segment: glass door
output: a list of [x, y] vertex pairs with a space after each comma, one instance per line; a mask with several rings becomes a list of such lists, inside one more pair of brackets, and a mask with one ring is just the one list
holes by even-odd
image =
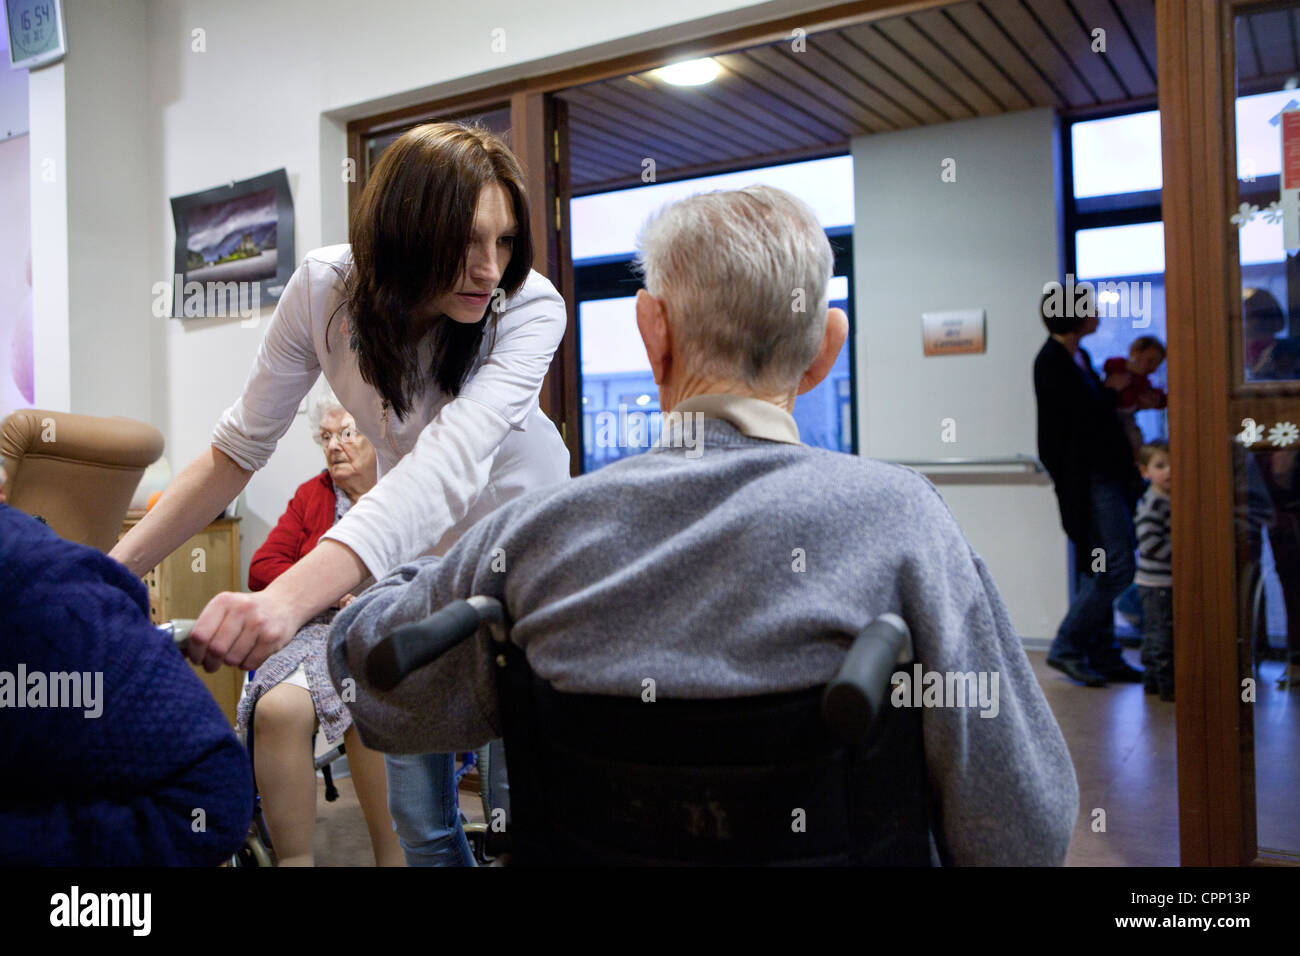
[[1233, 126], [1236, 149], [1236, 193], [1229, 221], [1229, 247], [1236, 270], [1232, 285], [1240, 291], [1240, 309], [1230, 328], [1232, 452], [1234, 560], [1238, 588], [1237, 639], [1243, 712], [1242, 732], [1243, 766], [1254, 784], [1255, 840], [1260, 854], [1300, 853], [1300, 87], [1300, 3], [1235, 9], [1231, 37], [1235, 53]]

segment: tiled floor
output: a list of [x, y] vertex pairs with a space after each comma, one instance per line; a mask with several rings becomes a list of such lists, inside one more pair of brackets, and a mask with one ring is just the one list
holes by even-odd
[[[1069, 745], [1080, 786], [1080, 813], [1066, 863], [1072, 866], [1173, 866], [1179, 863], [1175, 733], [1175, 706], [1144, 694], [1140, 684], [1123, 684], [1094, 689], [1080, 687], [1046, 666], [1043, 652], [1030, 652], [1030, 660]], [[1261, 809], [1259, 824], [1261, 844], [1300, 849], [1300, 759], [1300, 691], [1276, 691], [1275, 682], [1281, 664], [1267, 664], [1259, 682], [1260, 696], [1256, 711], [1257, 769]], [[318, 799], [317, 860], [320, 865], [373, 865], [366, 829], [348, 778], [337, 780], [341, 798], [333, 804]], [[477, 794], [462, 791], [462, 806], [471, 819], [482, 820]], [[1125, 653], [1136, 666], [1136, 650]]]
[[[1113, 684], [1103, 688], [1083, 688], [1045, 665], [1045, 652], [1030, 652], [1029, 658], [1069, 746], [1080, 788], [1080, 812], [1066, 861], [1070, 866], [1175, 866], [1179, 861], [1174, 703], [1161, 702], [1157, 696], [1145, 695], [1141, 684]], [[1125, 651], [1130, 663], [1137, 665], [1136, 651]]]
[[[313, 844], [318, 866], [374, 866], [374, 860], [367, 831], [350, 776], [336, 777], [335, 782], [339, 795], [336, 802], [326, 802], [324, 782], [318, 780], [317, 823]], [[461, 789], [461, 807], [470, 822], [482, 822], [484, 818], [481, 804], [476, 789]]]

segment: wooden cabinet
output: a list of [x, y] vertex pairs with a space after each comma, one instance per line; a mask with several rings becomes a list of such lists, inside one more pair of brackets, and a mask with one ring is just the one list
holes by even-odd
[[[222, 591], [241, 591], [240, 570], [239, 519], [219, 518], [191, 538], [144, 577], [149, 593], [151, 618], [156, 625], [177, 618], [196, 619], [210, 599]], [[211, 675], [201, 668], [194, 668], [233, 725], [237, 706], [246, 673], [238, 668], [224, 666]], [[124, 520], [122, 534], [130, 530], [143, 516], [143, 512], [130, 511]]]

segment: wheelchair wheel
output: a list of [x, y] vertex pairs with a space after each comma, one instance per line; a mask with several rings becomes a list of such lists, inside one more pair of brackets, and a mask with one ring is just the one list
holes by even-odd
[[230, 865], [234, 867], [259, 867], [270, 868], [274, 866], [271, 854], [255, 826], [251, 826], [244, 845], [231, 859]]
[[461, 817], [461, 824], [475, 859], [479, 865], [486, 865], [491, 862], [491, 858], [486, 855], [486, 837], [487, 827], [484, 823], [469, 823], [462, 812]]

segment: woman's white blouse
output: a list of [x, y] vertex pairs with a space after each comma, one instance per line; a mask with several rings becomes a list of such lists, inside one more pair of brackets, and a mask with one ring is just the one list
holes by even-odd
[[[504, 302], [494, 337], [489, 329], [469, 378], [454, 400], [430, 381], [403, 422], [390, 412], [386, 428], [381, 394], [362, 380], [356, 357], [349, 346], [349, 312], [342, 305], [341, 272], [351, 265], [350, 245], [322, 247], [308, 255], [285, 287], [241, 397], [220, 417], [212, 444], [245, 469], [260, 470], [294, 420], [299, 405], [322, 371], [338, 399], [376, 449], [379, 481], [325, 536], [352, 548], [377, 580], [401, 563], [424, 554], [442, 554], [477, 520], [518, 495], [565, 481], [569, 476], [569, 454], [557, 430], [537, 405], [541, 384], [567, 324], [564, 302], [546, 277], [532, 271], [519, 293]], [[421, 368], [430, 366], [431, 346], [427, 339], [421, 344]]]

